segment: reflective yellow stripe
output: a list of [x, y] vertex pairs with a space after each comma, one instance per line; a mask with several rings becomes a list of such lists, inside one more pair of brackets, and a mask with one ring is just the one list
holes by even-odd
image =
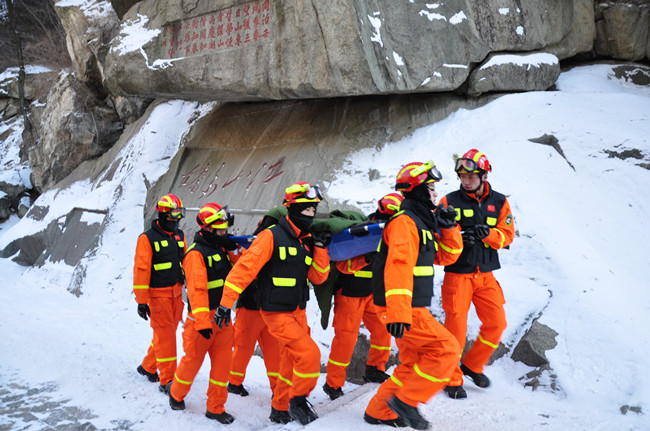
[[185, 246], [185, 245], [184, 241], [178, 241], [177, 243], [180, 248], [184, 248]]
[[413, 269], [413, 275], [416, 276], [433, 276], [434, 274], [434, 270], [433, 266], [415, 266]]
[[319, 267], [319, 266], [314, 263], [312, 265], [313, 269], [314, 268], [319, 272], [324, 273], [330, 270], [330, 265], [328, 264], [329, 265], [325, 268], [324, 269]]
[[163, 247], [167, 247], [169, 244], [167, 240], [163, 240], [160, 242]]
[[284, 247], [279, 247], [279, 258], [282, 260], [286, 260], [286, 248]]
[[174, 373], [174, 377], [177, 382], [186, 385], [190, 385], [194, 382], [192, 381], [186, 381], [179, 379], [177, 375], [175, 374]]
[[226, 288], [227, 287], [228, 287], [237, 292], [240, 294], [241, 294], [243, 290], [239, 288], [231, 283], [227, 281], [225, 283]]
[[222, 382], [216, 381], [212, 379], [209, 379], [209, 382], [215, 385], [219, 386], [226, 387], [228, 382]]
[[212, 266], [213, 259], [216, 263], [217, 262], [221, 261], [221, 256], [218, 254], [214, 254], [216, 255], [208, 256], [208, 264], [211, 268]]
[[431, 231], [423, 229], [421, 230], [422, 234], [422, 240], [424, 245], [428, 244], [427, 243], [427, 241], [429, 241], [433, 240], [433, 236], [431, 232]]
[[277, 378], [283, 382], [289, 385], [289, 386], [293, 386], [293, 383], [288, 379], [279, 374], [278, 374]]
[[210, 289], [222, 287], [224, 284], [224, 280], [222, 279], [217, 279], [219, 280], [209, 281], [207, 284], [207, 288]]
[[391, 347], [389, 346], [381, 346], [373, 345], [371, 344], [370, 348], [373, 348], [379, 350], [385, 350], [390, 351], [391, 349]]
[[391, 375], [390, 378], [397, 386], [402, 387], [403, 385], [403, 383], [397, 379], [394, 375]]
[[143, 289], [147, 289], [150, 287], [147, 285], [134, 285], [133, 288], [134, 290]]
[[154, 247], [156, 252], [159, 252], [160, 250], [160, 245], [158, 241], [154, 242]]
[[494, 349], [497, 349], [498, 347], [498, 345], [492, 343], [484, 339], [479, 335], [477, 340], [489, 346]]
[[372, 271], [358, 271], [354, 273], [354, 276], [360, 278], [372, 278]]
[[298, 372], [294, 367], [293, 371], [296, 376], [302, 378], [317, 378], [320, 376], [320, 372], [312, 373], [302, 373]]
[[277, 372], [267, 372], [267, 376], [271, 377], [275, 377], [275, 378], [279, 377], [279, 373]]
[[440, 379], [436, 378], [425, 373], [421, 371], [421, 370], [416, 363], [413, 368], [416, 373], [421, 377], [422, 377], [435, 383], [448, 382], [450, 382], [451, 378]]
[[275, 286], [286, 287], [294, 287], [296, 284], [296, 279], [294, 278], [287, 278], [273, 277], [272, 279], [273, 283]]
[[468, 217], [473, 217], [474, 213], [473, 209], [463, 209], [463, 216]]
[[461, 217], [461, 209], [459, 208], [455, 208], [456, 214], [457, 214], [456, 217], [456, 221], [460, 221]]
[[486, 224], [491, 227], [492, 227], [496, 226], [497, 222], [497, 218], [491, 217], [487, 217], [486, 220]]
[[445, 244], [441, 242], [440, 245], [443, 250], [451, 254], [458, 254], [462, 253], [462, 249], [452, 249], [446, 246], [445, 245]]
[[242, 373], [235, 372], [231, 370], [230, 373], [232, 375], [244, 377], [245, 375], [246, 374]]
[[393, 295], [399, 295], [397, 294], [406, 295], [412, 297], [412, 291], [411, 291], [407, 289], [391, 289], [387, 291], [386, 292], [385, 296], [387, 297]]
[[287, 249], [289, 253], [289, 255], [294, 256], [295, 256], [299, 253], [298, 252], [296, 247], [287, 247]]
[[209, 308], [203, 307], [201, 308], [194, 309], [192, 310], [193, 314], [195, 314], [201, 312], [208, 312], [210, 311]]
[[165, 263], [154, 264], [154, 270], [158, 271], [162, 270], [166, 270], [171, 268], [172, 267], [172, 263], [170, 262], [163, 262]]
[[350, 363], [351, 362], [345, 363], [343, 363], [335, 361], [331, 359], [328, 359], [328, 362], [338, 366], [344, 367], [348, 367]]
[[308, 267], [309, 266], [312, 264], [313, 260], [313, 258], [309, 256], [305, 256], [305, 263]]
[[504, 233], [500, 230], [496, 228], [493, 229], [493, 230], [499, 233], [501, 240], [499, 244], [499, 248], [503, 248], [504, 246], [505, 241], [505, 237]]
[[169, 358], [157, 358], [157, 362], [167, 362], [176, 361], [177, 359], [177, 357], [171, 357]]

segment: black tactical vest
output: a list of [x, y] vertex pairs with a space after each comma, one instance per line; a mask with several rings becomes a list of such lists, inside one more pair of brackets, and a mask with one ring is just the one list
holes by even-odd
[[372, 293], [372, 276], [373, 278], [372, 266], [369, 264], [353, 274], [345, 274], [340, 271], [335, 284], [335, 291], [340, 288], [343, 296], [352, 297], [366, 297]]
[[151, 276], [149, 284], [151, 288], [165, 287], [174, 286], [177, 282], [184, 283], [184, 275], [182, 267], [182, 260], [185, 250], [185, 237], [183, 232], [179, 228], [174, 232], [171, 237], [160, 228], [156, 220], [152, 221], [152, 228], [145, 232], [151, 246], [153, 252]]
[[[194, 242], [188, 250], [188, 253], [193, 250], [197, 250], [202, 254], [207, 273], [207, 284], [210, 310], [215, 310], [219, 306], [223, 292], [224, 281], [231, 269], [232, 265], [226, 251], [219, 245], [212, 245], [197, 232], [195, 235]], [[191, 304], [188, 302], [188, 311], [191, 311]]]

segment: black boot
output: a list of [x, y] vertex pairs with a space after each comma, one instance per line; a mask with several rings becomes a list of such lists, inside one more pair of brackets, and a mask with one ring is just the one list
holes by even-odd
[[318, 417], [311, 405], [306, 399], [306, 396], [298, 396], [290, 399], [289, 413], [291, 417], [297, 420], [302, 424], [305, 425], [317, 419]]
[[235, 384], [228, 383], [227, 390], [230, 393], [236, 394], [245, 397], [249, 395], [249, 393], [244, 387], [242, 384], [238, 385], [233, 385]]
[[224, 412], [220, 414], [212, 413], [208, 411], [207, 410], [205, 416], [210, 419], [216, 420], [222, 424], [230, 424], [234, 422], [234, 417], [228, 413], [224, 411]]
[[364, 421], [370, 424], [382, 425], [386, 425], [394, 427], [406, 427], [407, 425], [405, 421], [400, 417], [393, 419], [378, 419], [371, 416], [364, 412]]
[[143, 365], [139, 365], [137, 368], [137, 372], [142, 375], [147, 377], [147, 379], [151, 382], [157, 382], [159, 381], [159, 377], [157, 373], [158, 372], [151, 373], [145, 370], [142, 366]]
[[416, 407], [413, 407], [405, 403], [398, 398], [395, 397], [388, 401], [388, 406], [392, 411], [398, 415], [400, 419], [404, 420], [407, 425], [415, 429], [422, 430], [427, 430], [430, 426], [429, 422], [423, 417], [421, 415]]
[[272, 407], [272, 409], [271, 413], [269, 417], [270, 420], [275, 423], [286, 424], [292, 421], [293, 421], [293, 419], [289, 413], [288, 411], [284, 411], [276, 410], [276, 409]]
[[171, 396], [171, 391], [169, 391], [169, 403], [172, 410], [183, 410], [185, 409], [185, 405], [184, 400], [178, 401]]
[[169, 381], [169, 382], [163, 385], [161, 384], [159, 387], [159, 391], [167, 395], [169, 395], [171, 386], [172, 385], [172, 381]]
[[450, 398], [455, 399], [463, 399], [467, 398], [467, 393], [463, 387], [462, 385], [460, 386], [446, 386], [444, 389], [445, 392]]
[[334, 400], [344, 395], [342, 388], [333, 388], [326, 383], [325, 383], [322, 388], [323, 388], [324, 392], [329, 396], [331, 400]]
[[461, 363], [460, 368], [463, 374], [471, 378], [476, 386], [483, 388], [487, 388], [490, 384], [490, 380], [485, 374], [477, 373], [471, 370], [467, 367]]
[[368, 366], [367, 364], [365, 373], [363, 377], [365, 382], [382, 383], [387, 380], [390, 376], [385, 372], [380, 370], [375, 366]]

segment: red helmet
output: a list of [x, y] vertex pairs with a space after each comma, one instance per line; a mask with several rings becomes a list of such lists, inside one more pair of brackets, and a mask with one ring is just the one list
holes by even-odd
[[318, 203], [323, 199], [318, 186], [313, 186], [306, 182], [297, 182], [285, 189], [285, 193], [283, 205], [287, 207], [294, 203]]
[[155, 210], [160, 213], [169, 213], [173, 218], [180, 219], [185, 216], [185, 209], [181, 200], [174, 194], [170, 193], [163, 196], [157, 203]]
[[228, 206], [223, 207], [216, 203], [211, 202], [202, 206], [199, 211], [196, 218], [197, 222], [201, 228], [211, 227], [217, 229], [226, 229], [234, 224], [234, 216], [229, 211]]
[[417, 162], [408, 163], [402, 167], [397, 176], [395, 188], [396, 191], [405, 192], [411, 191], [416, 187], [422, 184], [440, 181], [443, 177], [432, 160], [425, 163]]
[[455, 154], [455, 172], [459, 173], [471, 173], [476, 172], [482, 174], [487, 172], [491, 172], [491, 166], [486, 156], [476, 149], [471, 149], [464, 154], [463, 156], [459, 158]]
[[381, 198], [378, 202], [378, 212], [385, 215], [391, 216], [397, 213], [400, 209], [400, 205], [404, 198], [401, 194], [397, 193], [389, 193]]

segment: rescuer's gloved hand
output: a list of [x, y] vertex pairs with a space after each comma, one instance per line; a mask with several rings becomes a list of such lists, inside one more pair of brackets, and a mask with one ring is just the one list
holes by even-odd
[[486, 225], [484, 224], [474, 225], [474, 233], [477, 239], [481, 240], [485, 238], [489, 235], [490, 231], [490, 228]]
[[197, 331], [200, 333], [201, 337], [202, 336], [206, 339], [210, 339], [211, 336], [213, 331], [212, 330], [211, 328], [206, 328], [208, 329], [201, 329]]
[[394, 323], [388, 323], [386, 326], [387, 330], [393, 337], [398, 338], [402, 338], [404, 334], [404, 330], [410, 330], [411, 325], [409, 324], [397, 322], [392, 322]]
[[150, 316], [150, 309], [148, 305], [149, 304], [138, 304], [137, 310], [138, 314], [142, 319], [147, 320], [148, 320], [148, 316]]
[[231, 310], [221, 305], [220, 304], [215, 313], [214, 320], [217, 326], [221, 329], [224, 323], [226, 327], [230, 325], [231, 319]]
[[314, 232], [313, 231], [312, 236], [314, 240], [314, 245], [317, 247], [327, 247], [331, 242], [331, 233], [326, 231], [322, 232]]
[[229, 237], [233, 237], [232, 236], [231, 234], [227, 234], [222, 236], [217, 236], [217, 243], [222, 246], [222, 247], [228, 251], [232, 251], [236, 250], [238, 246], [236, 242]]
[[465, 248], [473, 246], [476, 242], [476, 238], [473, 231], [471, 230], [467, 230], [462, 232], [463, 245]]
[[441, 228], [448, 229], [453, 228], [456, 224], [456, 218], [457, 214], [453, 206], [449, 205], [450, 206], [445, 207], [443, 203], [437, 206], [435, 213], [438, 224]]

